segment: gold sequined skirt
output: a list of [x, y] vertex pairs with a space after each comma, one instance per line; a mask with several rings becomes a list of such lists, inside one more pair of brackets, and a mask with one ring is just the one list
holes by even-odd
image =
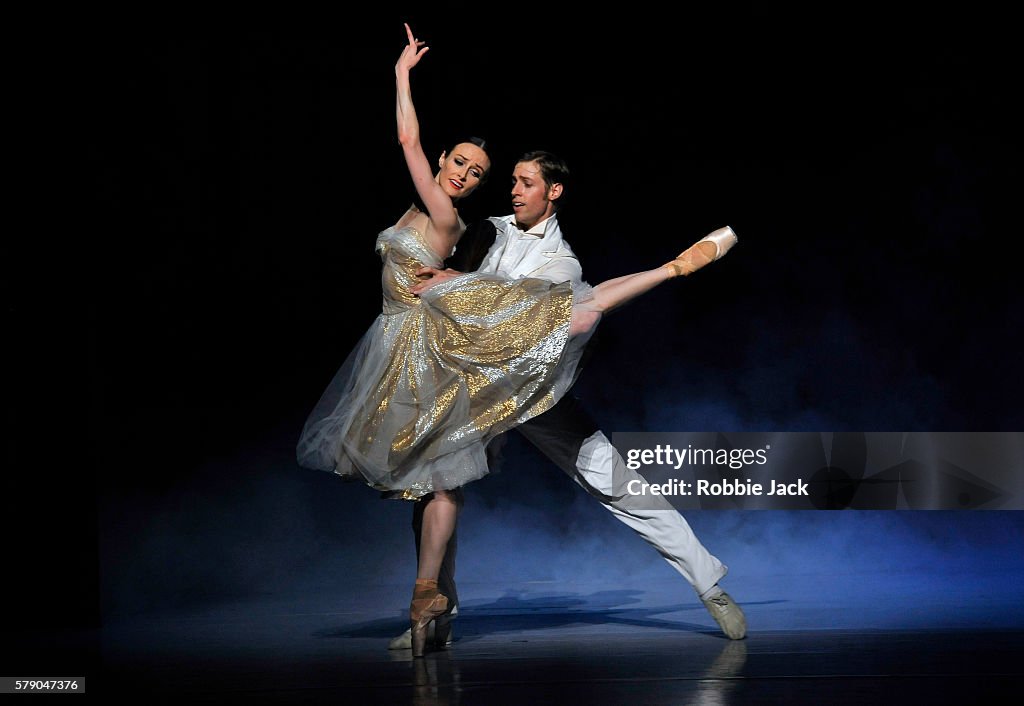
[[568, 336], [573, 300], [570, 284], [534, 279], [507, 280], [493, 275], [470, 274], [447, 281], [428, 290], [414, 306], [378, 318], [329, 385], [305, 425], [298, 444], [298, 460], [301, 466], [331, 471], [345, 477], [360, 478], [373, 487], [413, 500], [436, 490], [457, 488], [488, 473], [484, 447], [493, 437], [550, 408], [571, 384], [585, 340]]

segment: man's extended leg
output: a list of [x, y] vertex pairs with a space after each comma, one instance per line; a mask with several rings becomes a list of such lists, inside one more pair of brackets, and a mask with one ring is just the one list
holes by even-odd
[[617, 518], [636, 532], [651, 545], [692, 585], [711, 614], [730, 638], [738, 639], [744, 636], [746, 628], [743, 613], [730, 598], [716, 584], [727, 572], [727, 568], [702, 545], [683, 516], [662, 496], [650, 494], [632, 495], [624, 492], [630, 480], [638, 480], [646, 487], [647, 481], [634, 471], [627, 468], [621, 457], [577, 399], [571, 395], [565, 397], [550, 410], [518, 427], [520, 433], [587, 491]]

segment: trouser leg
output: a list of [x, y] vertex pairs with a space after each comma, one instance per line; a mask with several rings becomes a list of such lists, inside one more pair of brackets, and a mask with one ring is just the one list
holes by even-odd
[[647, 542], [701, 594], [726, 574], [727, 568], [702, 545], [683, 516], [662, 496], [649, 494], [633, 495], [626, 493], [629, 481], [638, 480], [645, 487], [648, 482], [635, 471], [628, 469], [619, 454], [575, 397], [567, 396], [551, 409], [517, 428], [533, 445], [573, 479], [617, 518], [636, 532]]

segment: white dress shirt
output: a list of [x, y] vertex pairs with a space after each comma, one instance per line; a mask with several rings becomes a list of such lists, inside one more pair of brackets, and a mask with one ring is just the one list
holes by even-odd
[[574, 290], [581, 284], [581, 266], [568, 244], [564, 241], [555, 214], [524, 232], [516, 226], [514, 214], [509, 216], [488, 218], [497, 228], [496, 239], [477, 271], [512, 278], [533, 277], [555, 282], [570, 281]]

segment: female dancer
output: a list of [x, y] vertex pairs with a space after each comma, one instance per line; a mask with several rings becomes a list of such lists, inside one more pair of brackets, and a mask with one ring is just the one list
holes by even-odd
[[736, 241], [731, 229], [718, 230], [663, 267], [607, 281], [593, 288], [533, 279], [512, 280], [473, 272], [436, 285], [417, 297], [409, 292], [421, 267], [439, 267], [465, 229], [454, 204], [477, 189], [491, 167], [484, 142], [476, 140], [461, 142], [440, 157], [438, 174], [433, 174], [419, 140], [419, 126], [412, 100], [409, 73], [427, 50], [406, 25], [408, 41], [396, 65], [396, 119], [406, 163], [423, 208], [413, 206], [376, 240], [383, 262], [384, 310], [331, 383], [307, 421], [298, 444], [299, 464], [362, 479], [372, 486], [407, 499], [424, 499], [424, 507], [416, 585], [410, 610], [414, 655], [422, 656], [427, 624], [447, 609], [447, 597], [437, 591], [437, 577], [460, 505], [458, 488], [488, 472], [483, 448], [490, 439], [552, 406], [569, 387], [584, 344], [600, 315], [678, 274], [688, 274], [719, 257]]

